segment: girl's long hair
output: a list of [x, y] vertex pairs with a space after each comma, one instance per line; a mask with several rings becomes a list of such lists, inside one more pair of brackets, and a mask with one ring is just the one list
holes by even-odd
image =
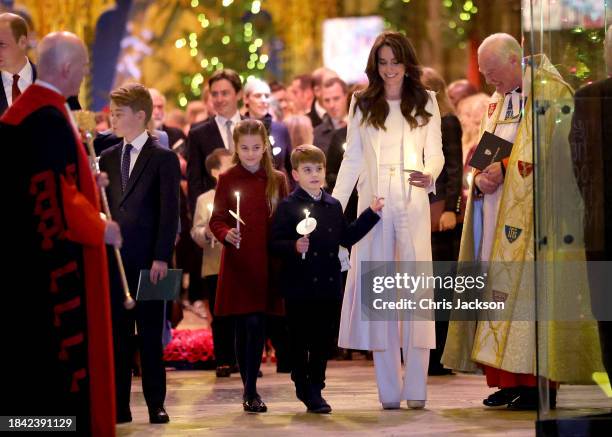
[[[405, 66], [406, 71], [403, 79], [400, 108], [404, 117], [413, 129], [427, 124], [432, 115], [424, 109], [430, 97], [420, 79], [420, 66], [414, 49], [407, 37], [398, 32], [386, 31], [377, 37], [370, 52], [365, 71], [369, 81], [367, 88], [356, 95], [356, 104], [355, 108], [359, 107], [363, 115], [362, 122], [375, 128], [385, 130], [385, 121], [389, 113], [390, 109], [385, 97], [384, 81], [378, 72], [379, 50], [384, 46], [388, 46], [392, 51], [397, 61]], [[421, 116], [422, 124], [416, 118]], [[415, 115], [411, 114], [415, 109]]]
[[237, 123], [233, 133], [233, 138], [235, 149], [232, 160], [234, 164], [239, 164], [240, 160], [238, 154], [239, 141], [241, 136], [248, 135], [259, 135], [265, 150], [261, 160], [261, 164], [267, 176], [266, 191], [266, 197], [271, 216], [274, 212], [280, 199], [281, 193], [281, 186], [285, 181], [284, 175], [280, 172], [274, 169], [270, 143], [269, 142], [267, 131], [264, 125], [261, 121], [254, 119], [245, 119]]

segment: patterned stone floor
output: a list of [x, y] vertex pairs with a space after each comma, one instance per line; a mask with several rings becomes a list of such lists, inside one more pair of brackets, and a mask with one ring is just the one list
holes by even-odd
[[[239, 375], [217, 380], [213, 371], [168, 371], [168, 393], [166, 407], [171, 419], [168, 425], [149, 425], [139, 379], [135, 379], [132, 389], [132, 403], [133, 423], [118, 426], [118, 436], [200, 436], [204, 435], [237, 436], [306, 436], [333, 435], [438, 436], [442, 435], [475, 436], [503, 435], [510, 436], [534, 436], [535, 413], [488, 409], [481, 404], [482, 399], [492, 391], [485, 386], [483, 376], [467, 375], [431, 377], [429, 381], [429, 399], [426, 409], [419, 411], [409, 410], [403, 405], [400, 411], [382, 411], [378, 402], [372, 363], [364, 360], [330, 362], [328, 374], [328, 387], [323, 393], [333, 408], [333, 414], [326, 416], [307, 414], [302, 404], [296, 400], [289, 376], [285, 374], [276, 374], [272, 364], [263, 364], [264, 377], [258, 380], [258, 389], [269, 408], [268, 414], [250, 415], [242, 412], [241, 401], [242, 390]], [[560, 407], [556, 414], [567, 415], [575, 413], [578, 408], [586, 406], [612, 407], [609, 400], [595, 387], [569, 387], [562, 389], [559, 399]], [[581, 408], [580, 413], [585, 414], [591, 410]]]

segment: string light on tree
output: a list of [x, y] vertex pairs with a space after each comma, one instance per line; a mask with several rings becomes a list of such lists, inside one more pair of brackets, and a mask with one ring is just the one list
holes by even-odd
[[177, 51], [187, 49], [189, 55], [194, 61], [193, 67], [183, 73], [182, 88], [176, 90], [176, 101], [182, 108], [191, 100], [200, 96], [206, 79], [216, 70], [224, 68], [231, 68], [237, 71], [242, 78], [249, 76], [261, 77], [270, 61], [268, 42], [274, 29], [270, 16], [263, 8], [263, 0], [221, 0], [221, 9], [218, 2], [206, 2], [198, 0], [188, 0], [189, 10], [193, 14], [197, 24], [196, 29], [189, 29], [184, 36], [176, 39], [174, 44]]

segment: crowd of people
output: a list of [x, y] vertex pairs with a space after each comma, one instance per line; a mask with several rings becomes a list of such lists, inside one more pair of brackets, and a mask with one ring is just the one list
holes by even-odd
[[[206, 81], [201, 100], [168, 112], [162, 92], [133, 83], [120, 85], [109, 95], [109, 108], [96, 115], [95, 151], [99, 158], [99, 171], [91, 171], [79, 126], [71, 114], [89, 59], [84, 45], [73, 33], [55, 32], [40, 40], [36, 65], [27, 57], [27, 25], [17, 14], [0, 14], [0, 65], [4, 90], [0, 95], [0, 135], [8, 146], [9, 161], [24, 163], [19, 177], [12, 180], [9, 200], [20, 206], [9, 225], [15, 239], [11, 270], [30, 269], [20, 285], [31, 297], [32, 329], [6, 341], [27, 363], [44, 362], [44, 375], [19, 362], [3, 363], [14, 414], [76, 413], [93, 435], [113, 435], [114, 423], [131, 422], [130, 397], [133, 350], [140, 351], [143, 390], [151, 423], [168, 423], [163, 346], [172, 307], [164, 301], [138, 301], [132, 310], [126, 302], [122, 270], [130, 290], [137, 291], [141, 270], [148, 270], [151, 283], [164, 279], [172, 266], [185, 272], [179, 304], [211, 323], [218, 379], [239, 373], [244, 386], [243, 410], [260, 414], [268, 410], [256, 388], [265, 347], [275, 348], [278, 372], [290, 373], [298, 398], [311, 413], [330, 413], [332, 408], [323, 397], [327, 360], [359, 350], [371, 351], [382, 409], [424, 408], [427, 400], [427, 376], [483, 369], [488, 386], [498, 388], [483, 404], [529, 410], [537, 407], [535, 351], [529, 342], [518, 355], [511, 340], [498, 345], [480, 342], [492, 329], [502, 329], [507, 337], [535, 338], [533, 323], [438, 322], [417, 320], [410, 313], [394, 320], [376, 321], [362, 317], [362, 262], [500, 260], [512, 249], [515, 261], [530, 261], [531, 194], [515, 199], [519, 190], [531, 190], [531, 118], [525, 115], [521, 45], [509, 34], [493, 34], [483, 41], [478, 52], [479, 69], [496, 92], [490, 98], [462, 79], [447, 86], [439, 72], [421, 65], [410, 41], [399, 32], [383, 32], [375, 41], [366, 64], [367, 84], [346, 84], [334, 71], [321, 67], [286, 84], [255, 79], [244, 82], [232, 69], [217, 70]], [[468, 164], [484, 130], [515, 144], [510, 157], [476, 172]], [[559, 93], [568, 91], [557, 71], [544, 59], [529, 65], [537, 72], [546, 71], [549, 86]], [[496, 282], [496, 292], [508, 299], [521, 291], [520, 273], [518, 277]], [[510, 240], [498, 223], [509, 224], [523, 231]], [[101, 217], [100, 188], [112, 218]], [[550, 383], [552, 405], [563, 373]], [[19, 294], [8, 296], [8, 308], [18, 308]], [[316, 219], [316, 228], [309, 228], [309, 215]], [[114, 254], [120, 248], [122, 268]], [[424, 297], [438, 290], [424, 289]]]

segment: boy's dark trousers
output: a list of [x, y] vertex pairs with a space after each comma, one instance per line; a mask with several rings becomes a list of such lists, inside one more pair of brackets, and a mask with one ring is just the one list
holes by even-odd
[[[138, 301], [136, 307], [131, 310], [127, 310], [123, 307], [124, 297], [116, 267], [111, 272], [111, 293], [116, 391], [116, 408], [119, 415], [129, 415], [132, 372], [132, 359], [135, 346], [140, 351], [142, 372], [142, 381], [143, 393], [149, 410], [163, 407], [166, 394], [166, 377], [163, 356], [162, 336], [164, 321], [164, 301]], [[131, 290], [137, 290], [137, 282], [131, 281]], [[109, 256], [109, 264], [114, 265], [114, 258]], [[138, 338], [135, 337], [135, 326], [138, 331]]]
[[325, 387], [325, 374], [327, 361], [332, 355], [335, 348], [335, 340], [337, 336], [337, 325], [336, 321], [338, 309], [341, 303], [338, 299], [305, 299], [285, 298], [286, 315], [289, 331], [292, 372], [291, 377], [295, 384], [298, 397], [312, 388], [318, 392]]

